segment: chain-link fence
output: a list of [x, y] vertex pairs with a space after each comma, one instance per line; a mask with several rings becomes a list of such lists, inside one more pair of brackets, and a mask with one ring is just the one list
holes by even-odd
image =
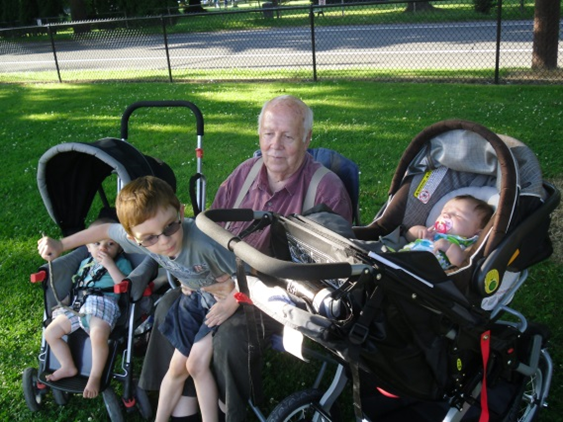
[[[351, 3], [347, 0], [321, 0], [321, 5], [273, 7], [273, 3], [254, 3], [249, 7], [215, 9], [210, 1], [206, 13], [170, 15], [137, 19], [119, 19], [90, 22], [60, 24], [0, 30], [0, 82], [32, 82], [55, 81], [65, 82], [133, 80], [137, 81], [284, 80], [361, 79], [393, 81], [432, 81], [498, 83], [563, 83], [562, 61], [561, 20], [556, 16], [556, 28], [548, 38], [534, 30], [534, 0], [507, 0], [496, 2], [477, 0]], [[489, 3], [488, 10], [476, 11], [477, 5]], [[538, 63], [538, 51], [549, 59]]]

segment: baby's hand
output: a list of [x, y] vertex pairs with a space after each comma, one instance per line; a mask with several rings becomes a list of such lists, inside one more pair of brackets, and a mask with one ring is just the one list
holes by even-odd
[[110, 267], [115, 266], [115, 262], [113, 258], [105, 252], [101, 251], [98, 251], [97, 256], [95, 257], [98, 262], [105, 268], [108, 269], [108, 267]]
[[447, 251], [451, 245], [451, 244], [447, 239], [443, 239], [443, 238], [434, 242], [434, 252], [440, 251], [447, 252]]
[[42, 258], [48, 261], [51, 261], [60, 256], [63, 251], [63, 246], [61, 241], [45, 236], [38, 241], [38, 252]]

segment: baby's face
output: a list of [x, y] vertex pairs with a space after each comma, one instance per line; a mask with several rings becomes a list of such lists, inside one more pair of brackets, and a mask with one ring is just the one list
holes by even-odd
[[88, 250], [93, 258], [98, 262], [102, 260], [100, 253], [108, 256], [114, 259], [118, 255], [121, 250], [120, 245], [116, 242], [110, 239], [105, 239], [101, 241], [93, 243], [87, 245]]
[[454, 199], [449, 201], [445, 204], [437, 221], [447, 221], [451, 226], [447, 232], [447, 233], [466, 237], [472, 237], [480, 232], [479, 222], [479, 218], [474, 209], [474, 205], [468, 201], [464, 200], [458, 200]]

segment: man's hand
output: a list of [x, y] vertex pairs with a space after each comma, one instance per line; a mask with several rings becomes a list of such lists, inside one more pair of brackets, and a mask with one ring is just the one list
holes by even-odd
[[233, 291], [235, 287], [235, 283], [229, 275], [225, 274], [221, 276], [216, 278], [216, 283], [210, 286], [202, 287], [201, 290], [211, 293], [217, 300], [222, 300], [228, 297]]
[[60, 256], [63, 251], [63, 246], [61, 241], [45, 236], [38, 241], [38, 251], [41, 257], [47, 261], [51, 261]]
[[222, 300], [220, 300], [213, 305], [207, 314], [205, 322], [207, 326], [212, 327], [217, 326], [221, 324], [234, 314], [237, 309], [239, 305], [234, 296], [235, 291], [233, 289], [232, 293]]

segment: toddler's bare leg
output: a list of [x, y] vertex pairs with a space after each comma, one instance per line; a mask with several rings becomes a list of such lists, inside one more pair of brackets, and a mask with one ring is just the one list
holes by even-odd
[[107, 359], [109, 351], [108, 341], [111, 330], [111, 326], [106, 322], [96, 317], [91, 317], [89, 324], [90, 326], [90, 335], [92, 350], [92, 369], [86, 386], [83, 392], [83, 397], [88, 398], [94, 398], [98, 396], [100, 390], [101, 378]]
[[61, 379], [75, 376], [77, 373], [77, 369], [75, 365], [68, 345], [62, 338], [65, 335], [69, 334], [71, 330], [71, 323], [65, 315], [58, 315], [45, 330], [45, 339], [49, 345], [55, 356], [61, 365], [61, 367], [51, 374], [46, 376], [47, 381], [56, 381]]

